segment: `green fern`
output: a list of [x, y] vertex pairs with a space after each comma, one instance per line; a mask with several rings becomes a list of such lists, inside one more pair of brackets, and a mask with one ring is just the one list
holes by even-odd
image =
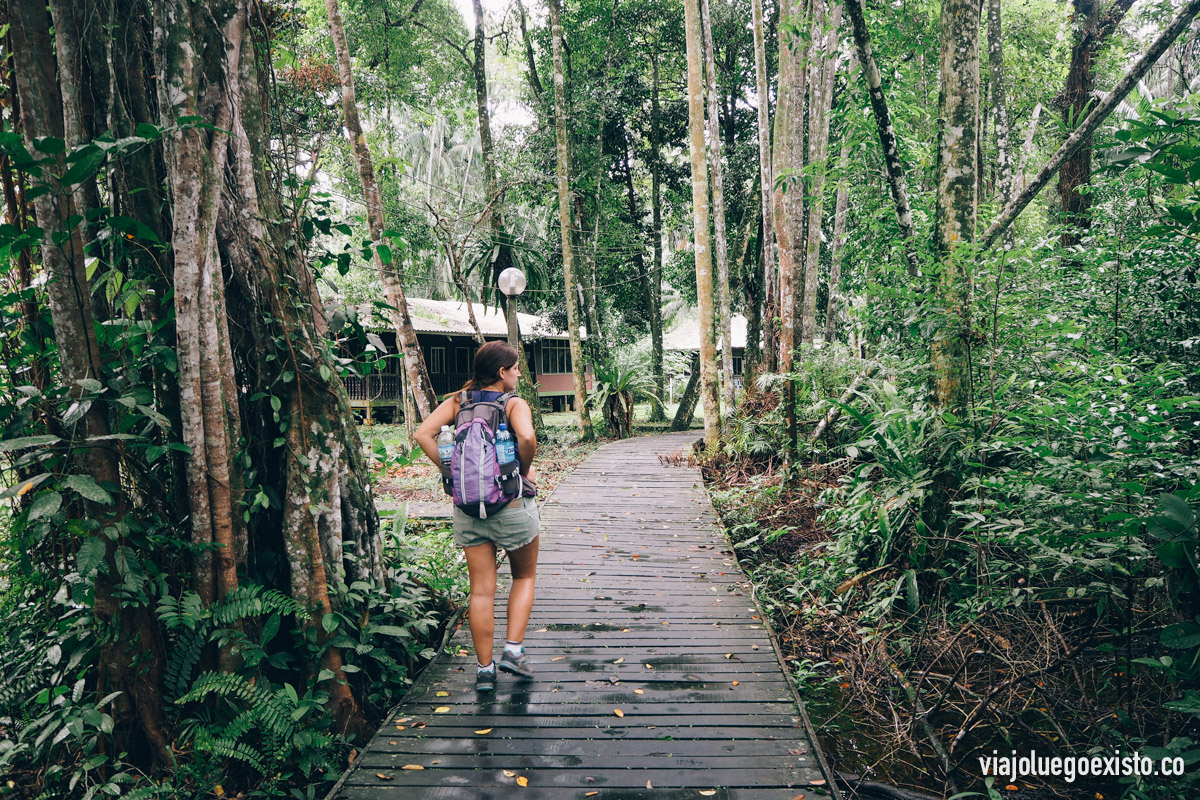
[[[238, 675], [205, 672], [196, 681], [189, 692], [177, 700], [180, 704], [196, 702], [215, 696], [233, 704], [240, 709], [230, 722], [219, 728], [213, 725], [198, 728], [195, 738], [196, 749], [222, 758], [239, 760], [268, 775], [271, 766], [285, 760], [291, 752], [296, 726], [292, 718], [292, 708], [281, 692], [273, 692]], [[251, 737], [258, 739], [253, 745], [246, 740]]]
[[210, 633], [206, 624], [201, 628], [186, 630], [180, 635], [175, 645], [171, 650], [164, 679], [170, 697], [179, 697], [187, 693], [191, 680], [193, 671], [199, 662], [205, 644]]

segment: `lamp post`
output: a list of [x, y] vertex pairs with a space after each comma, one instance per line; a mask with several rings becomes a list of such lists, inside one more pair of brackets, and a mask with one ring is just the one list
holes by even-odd
[[508, 343], [515, 348], [520, 348], [517, 315], [518, 298], [525, 290], [527, 283], [526, 275], [518, 267], [508, 267], [501, 272], [498, 278], [498, 285], [500, 290], [508, 299], [506, 306], [508, 337]]

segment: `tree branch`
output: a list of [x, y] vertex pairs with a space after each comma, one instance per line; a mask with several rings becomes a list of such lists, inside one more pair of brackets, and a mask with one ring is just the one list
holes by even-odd
[[[1200, 0], [1189, 0], [1168, 28], [1158, 37], [1105, 98], [1084, 120], [1046, 164], [1031, 183], [1005, 207], [994, 223], [990, 226], [981, 239], [981, 245], [985, 249], [991, 246], [998, 237], [1030, 203], [1064, 163], [1099, 127], [1200, 11]], [[859, 0], [847, 0], [847, 6], [854, 4]]]

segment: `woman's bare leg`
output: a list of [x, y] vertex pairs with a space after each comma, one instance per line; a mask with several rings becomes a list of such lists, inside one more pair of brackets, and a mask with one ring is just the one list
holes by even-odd
[[508, 558], [511, 568], [513, 579], [508, 601], [507, 640], [513, 642], [523, 642], [534, 599], [534, 589], [540, 536], [529, 544], [517, 550], [508, 552]]
[[469, 612], [469, 626], [478, 662], [482, 665], [491, 664], [492, 660], [495, 620], [494, 609], [497, 576], [495, 547], [491, 542], [464, 548], [469, 576], [470, 589]]

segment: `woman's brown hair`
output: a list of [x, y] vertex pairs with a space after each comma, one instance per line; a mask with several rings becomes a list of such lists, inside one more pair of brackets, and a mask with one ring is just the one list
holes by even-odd
[[477, 350], [474, 359], [474, 376], [464, 384], [462, 391], [477, 391], [500, 380], [499, 372], [503, 368], [511, 368], [518, 363], [518, 353], [516, 349], [503, 341], [492, 341], [484, 344]]

